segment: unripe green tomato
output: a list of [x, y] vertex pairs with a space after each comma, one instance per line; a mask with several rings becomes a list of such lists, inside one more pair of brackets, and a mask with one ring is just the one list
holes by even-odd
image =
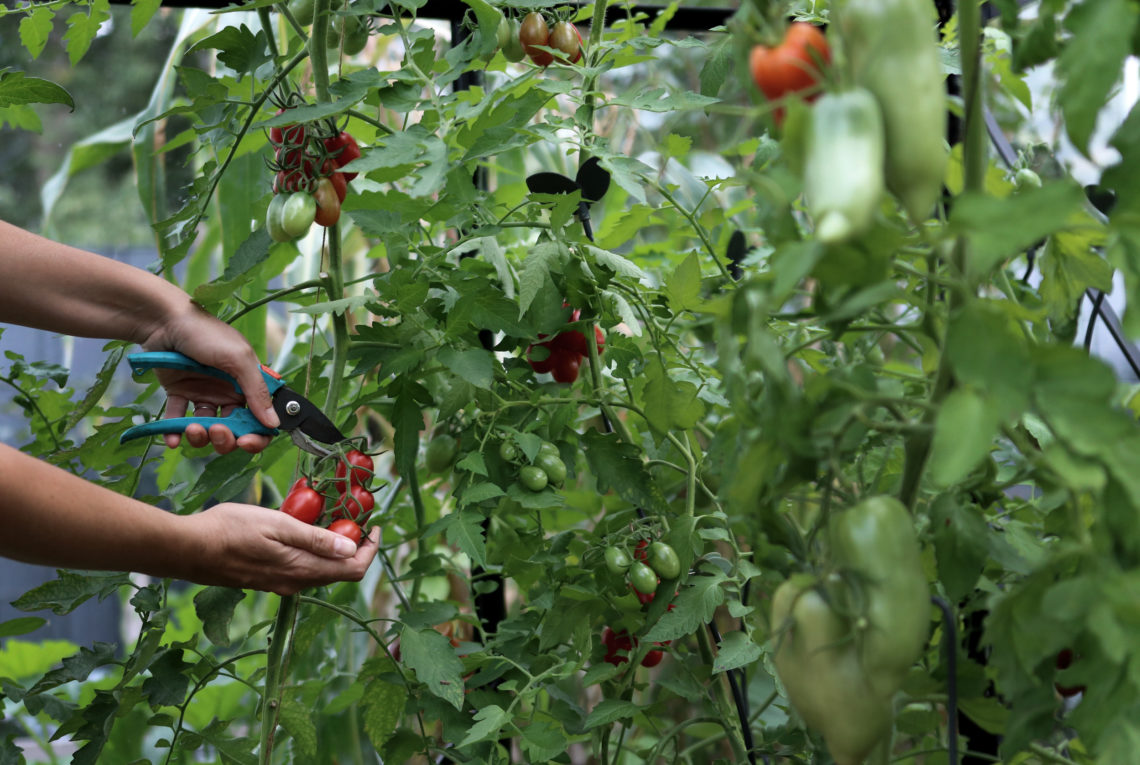
[[458, 453], [458, 442], [454, 437], [448, 434], [439, 434], [428, 445], [425, 456], [425, 463], [429, 471], [433, 473], [443, 472], [450, 469]]
[[314, 12], [315, 0], [290, 0], [288, 4], [288, 8], [298, 23], [303, 26], [308, 26], [312, 24], [314, 16]]
[[678, 556], [671, 546], [662, 542], [654, 542], [648, 546], [647, 561], [650, 567], [663, 579], [676, 579], [680, 574], [680, 564]]
[[609, 571], [616, 575], [622, 575], [628, 570], [632, 563], [632, 560], [626, 551], [620, 547], [613, 546], [606, 548], [604, 555], [606, 565]]
[[273, 241], [278, 242], [286, 242], [292, 239], [285, 231], [282, 225], [282, 210], [288, 198], [288, 194], [279, 194], [274, 196], [267, 210], [266, 217], [266, 229]]
[[517, 20], [510, 20], [510, 38], [502, 47], [502, 51], [504, 56], [508, 61], [516, 63], [521, 61], [525, 56], [525, 50], [519, 37], [519, 24]]
[[553, 443], [546, 441], [542, 441], [539, 448], [538, 455], [540, 457], [546, 455], [557, 457], [561, 456], [558, 447]]
[[646, 595], [655, 593], [658, 582], [657, 574], [647, 565], [641, 561], [637, 561], [632, 564], [628, 571], [630, 582], [636, 591]]
[[538, 467], [529, 465], [521, 468], [519, 472], [519, 478], [522, 484], [529, 490], [533, 492], [539, 492], [546, 488], [548, 484], [548, 477], [545, 471]]
[[497, 30], [497, 46], [501, 50], [507, 46], [512, 35], [511, 21], [503, 15], [500, 20]]
[[565, 479], [567, 475], [567, 469], [565, 464], [560, 457], [548, 454], [544, 454], [540, 452], [536, 459], [535, 464], [546, 473], [550, 482], [554, 484], [561, 484]]
[[367, 43], [369, 36], [369, 29], [367, 20], [362, 16], [354, 15], [352, 16], [337, 16], [330, 20], [326, 35], [326, 45], [330, 48], [340, 48], [344, 55], [352, 56], [361, 52]]
[[1029, 188], [1040, 188], [1042, 185], [1042, 181], [1039, 175], [1033, 170], [1029, 168], [1021, 168], [1016, 172], [1014, 180], [1015, 185], [1018, 189]]
[[514, 443], [509, 440], [505, 440], [501, 442], [499, 449], [499, 457], [506, 462], [514, 462], [518, 456], [518, 450]]
[[315, 218], [316, 210], [316, 202], [314, 197], [306, 192], [299, 191], [289, 193], [281, 209], [281, 226], [286, 234], [292, 238], [300, 237], [308, 231]]

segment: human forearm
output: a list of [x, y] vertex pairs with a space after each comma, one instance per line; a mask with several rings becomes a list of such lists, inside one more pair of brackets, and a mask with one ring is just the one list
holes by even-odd
[[165, 323], [182, 313], [193, 310], [188, 297], [180, 288], [149, 272], [41, 237], [0, 221], [0, 322], [13, 323], [67, 334], [143, 343]]
[[192, 552], [182, 531], [186, 519], [113, 492], [0, 443], [0, 518], [4, 531], [0, 536], [0, 555], [26, 562], [68, 568], [128, 571], [183, 578], [190, 572], [177, 568]]

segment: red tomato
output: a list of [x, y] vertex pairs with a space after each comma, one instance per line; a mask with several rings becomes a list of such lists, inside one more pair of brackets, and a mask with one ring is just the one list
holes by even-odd
[[302, 487], [311, 488], [311, 483], [308, 477], [304, 476], [301, 476], [294, 482], [290, 488], [289, 493], [291, 493]]
[[[361, 156], [361, 152], [358, 143], [347, 131], [341, 131], [340, 133], [324, 140], [324, 145], [334, 160], [338, 169]], [[357, 176], [357, 172], [349, 172], [345, 174], [345, 181], [351, 181]]]
[[347, 194], [347, 180], [344, 173], [338, 171], [333, 173], [329, 176], [337, 196], [339, 202], [343, 203]]
[[329, 525], [328, 530], [346, 537], [350, 539], [359, 545], [362, 537], [362, 530], [359, 525], [352, 520], [346, 519], [339, 519], [334, 521]]
[[363, 486], [353, 485], [348, 493], [341, 494], [334, 508], [333, 519], [348, 518], [356, 520], [364, 520], [373, 509], [375, 501], [373, 495]]
[[537, 12], [531, 12], [526, 15], [520, 25], [519, 36], [520, 41], [526, 54], [538, 66], [545, 67], [553, 62], [555, 56], [551, 53], [532, 46], [548, 46], [550, 33], [548, 25], [541, 13]]
[[[278, 145], [295, 146], [299, 146], [304, 143], [306, 136], [306, 131], [304, 125], [296, 124], [283, 127], [272, 127], [269, 131], [269, 138], [271, 142]], [[284, 108], [279, 108], [275, 115], [280, 115], [288, 110]]]
[[356, 449], [346, 452], [344, 459], [337, 464], [334, 476], [342, 482], [340, 492], [345, 494], [346, 488], [343, 482], [348, 474], [348, 466], [352, 466], [351, 476], [349, 480], [349, 485], [361, 486], [366, 484], [374, 473], [374, 463], [371, 457]]
[[773, 47], [758, 44], [752, 48], [749, 58], [750, 70], [754, 81], [767, 98], [774, 100], [790, 93], [795, 93], [810, 89], [818, 85], [822, 78], [821, 66], [831, 63], [830, 48], [825, 36], [818, 27], [804, 22], [796, 22], [789, 26], [781, 43]]
[[577, 380], [582, 356], [564, 351], [556, 354], [551, 373], [555, 381], [559, 383], [572, 383]]
[[[534, 372], [539, 373], [547, 373], [552, 371], [557, 354], [550, 341], [541, 343], [529, 345], [527, 349], [527, 359]], [[536, 345], [546, 348], [549, 354], [545, 359], [539, 360], [532, 359], [532, 352]]]
[[310, 487], [302, 486], [290, 491], [281, 507], [281, 511], [305, 523], [310, 524], [314, 523], [320, 515], [324, 508], [325, 501], [323, 496]]
[[317, 205], [314, 221], [319, 225], [330, 227], [338, 222], [340, 215], [340, 200], [332, 181], [328, 177], [319, 179], [313, 192]]
[[296, 168], [294, 169], [282, 169], [278, 171], [273, 186], [274, 193], [290, 193], [300, 191], [309, 191], [312, 184], [312, 177], [310, 173], [305, 172], [304, 168]]
[[648, 540], [642, 539], [637, 542], [634, 552], [634, 558], [639, 561], [646, 562], [648, 558], [648, 554], [647, 549], [649, 545]]
[[664, 655], [663, 651], [657, 650], [650, 650], [643, 658], [641, 662], [641, 666], [646, 667], [653, 667], [660, 663]]

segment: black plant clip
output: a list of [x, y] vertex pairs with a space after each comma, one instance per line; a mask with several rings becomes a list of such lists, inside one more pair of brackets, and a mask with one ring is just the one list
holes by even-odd
[[588, 240], [594, 241], [590, 217], [589, 206], [603, 197], [610, 185], [610, 173], [602, 167], [596, 157], [591, 157], [584, 162], [579, 169], [574, 180], [558, 173], [544, 171], [531, 175], [526, 180], [527, 186], [531, 194], [570, 194], [578, 190], [581, 194], [577, 214]]

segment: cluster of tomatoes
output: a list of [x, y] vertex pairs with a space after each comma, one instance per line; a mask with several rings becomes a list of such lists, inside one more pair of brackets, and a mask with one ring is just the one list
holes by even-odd
[[606, 565], [609, 571], [618, 576], [625, 576], [628, 584], [643, 605], [652, 602], [661, 579], [672, 580], [680, 575], [680, 561], [674, 549], [665, 542], [641, 539], [637, 542], [632, 558], [623, 546], [614, 545], [606, 548], [604, 555]]
[[[788, 26], [782, 41], [776, 45], [757, 44], [751, 49], [749, 57], [750, 72], [757, 86], [770, 101], [778, 101], [787, 96], [806, 92], [808, 102], [819, 96], [819, 86], [823, 76], [823, 68], [831, 62], [831, 55], [829, 43], [820, 28], [805, 22], [795, 22]], [[778, 125], [784, 117], [784, 107], [778, 106], [773, 114]]]
[[[327, 227], [334, 225], [340, 218], [341, 204], [347, 195], [347, 183], [357, 176], [355, 172], [343, 172], [339, 169], [361, 156], [359, 145], [348, 131], [330, 129], [322, 131], [317, 123], [298, 123], [269, 129], [269, 139], [274, 148], [274, 159], [270, 165], [276, 172], [273, 184], [274, 197], [267, 210], [266, 227], [272, 239], [279, 242], [289, 241], [306, 234], [312, 223]], [[282, 107], [276, 114], [284, 114], [288, 108]]]
[[[625, 630], [615, 631], [607, 625], [602, 632], [602, 641], [606, 649], [604, 660], [615, 666], [628, 662], [628, 655], [639, 642]], [[641, 666], [649, 668], [658, 665], [663, 658], [664, 652], [655, 648], [647, 652], [640, 662]], [[672, 641], [666, 641], [665, 643], [655, 642], [655, 646], [667, 646]]]
[[[576, 329], [556, 334], [552, 339], [529, 345], [526, 352], [527, 360], [533, 371], [537, 373], [550, 373], [557, 383], [572, 383], [577, 380], [582, 360], [588, 356], [589, 351], [585, 335]], [[605, 336], [599, 327], [595, 324], [594, 331], [599, 356], [604, 352]], [[577, 322], [580, 317], [580, 310], [574, 309], [568, 322]], [[547, 336], [540, 334], [540, 339]]]
[[498, 48], [507, 60], [516, 63], [528, 56], [539, 67], [547, 67], [556, 60], [562, 63], [574, 64], [581, 59], [583, 46], [582, 37], [576, 26], [568, 20], [558, 20], [552, 26], [540, 12], [530, 12], [519, 22], [504, 16], [501, 20], [497, 30]]
[[[310, 478], [303, 476], [294, 483], [281, 506], [281, 511], [305, 523], [310, 524], [327, 521], [329, 530], [347, 537], [359, 544], [362, 537], [362, 526], [367, 520], [375, 504], [374, 496], [368, 487], [374, 472], [374, 462], [370, 456], [357, 449], [351, 449], [337, 460], [334, 478], [314, 485]], [[335, 489], [335, 494], [328, 490]]]
[[520, 464], [518, 476], [519, 482], [527, 489], [533, 492], [541, 492], [549, 485], [561, 485], [567, 476], [567, 468], [556, 445], [547, 441], [542, 441], [532, 463], [521, 464], [526, 458], [512, 440], [506, 438], [500, 444], [499, 455], [503, 461], [512, 464]]

